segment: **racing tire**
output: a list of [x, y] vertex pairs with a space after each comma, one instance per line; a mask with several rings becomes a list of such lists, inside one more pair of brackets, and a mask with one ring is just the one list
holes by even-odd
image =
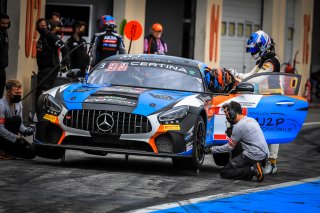
[[46, 147], [44, 147], [36, 146], [36, 155], [39, 157], [51, 159], [61, 159], [65, 152], [65, 149]]
[[198, 169], [202, 166], [204, 160], [205, 154], [202, 152], [200, 144], [205, 144], [206, 132], [206, 127], [203, 118], [199, 115], [197, 120], [195, 124], [194, 133], [193, 143], [192, 156], [189, 158], [172, 158], [173, 166], [175, 168], [184, 168], [197, 170]]
[[[216, 153], [218, 154], [213, 154], [213, 158], [215, 162], [216, 165], [221, 166], [225, 166], [229, 161], [229, 153]], [[236, 157], [237, 156], [242, 153], [243, 149], [242, 148], [241, 143], [237, 143], [237, 145], [233, 151], [232, 149], [232, 158]]]

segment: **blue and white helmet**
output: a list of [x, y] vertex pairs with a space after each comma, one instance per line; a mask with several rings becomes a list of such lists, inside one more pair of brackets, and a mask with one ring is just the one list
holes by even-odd
[[272, 44], [271, 38], [268, 34], [263, 31], [259, 30], [259, 31], [252, 33], [247, 41], [246, 52], [250, 52], [252, 56], [256, 59], [260, 58], [258, 57], [263, 57], [266, 55]]

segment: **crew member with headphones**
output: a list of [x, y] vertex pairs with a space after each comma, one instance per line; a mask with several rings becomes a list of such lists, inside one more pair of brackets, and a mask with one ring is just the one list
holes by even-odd
[[262, 131], [259, 125], [255, 119], [242, 115], [242, 110], [241, 106], [238, 102], [232, 101], [231, 102], [223, 105], [222, 107], [225, 113], [227, 121], [232, 125], [232, 129], [228, 131], [228, 143], [221, 146], [213, 146], [209, 148], [205, 147], [201, 147], [205, 154], [214, 153], [226, 153], [230, 152], [240, 143], [243, 149], [242, 153], [234, 157], [224, 166], [220, 172], [221, 178], [240, 180], [252, 180], [255, 175], [257, 182], [264, 181], [263, 167], [269, 155], [268, 147]]
[[[37, 89], [36, 100], [43, 93], [41, 92], [51, 89], [53, 86], [60, 69], [52, 70], [56, 65], [60, 63], [58, 49], [60, 49], [62, 54], [62, 58], [65, 58], [69, 51], [67, 45], [65, 45], [63, 41], [58, 37], [52, 29], [50, 24], [48, 20], [41, 17], [36, 23], [36, 28], [40, 35], [40, 37], [37, 43], [37, 53], [36, 53], [38, 69], [37, 80]], [[69, 63], [69, 58], [67, 58], [62, 62], [62, 66], [60, 68], [61, 72], [67, 72]]]

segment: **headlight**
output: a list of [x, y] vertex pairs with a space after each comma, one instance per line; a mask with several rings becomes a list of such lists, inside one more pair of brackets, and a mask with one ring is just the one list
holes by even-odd
[[160, 123], [167, 124], [172, 124], [181, 122], [188, 113], [189, 109], [189, 106], [179, 106], [172, 109], [162, 113], [158, 115], [158, 119]]
[[49, 95], [48, 95], [44, 97], [44, 106], [47, 112], [47, 113], [55, 115], [59, 115], [60, 114], [62, 110], [62, 106], [61, 105], [53, 96]]

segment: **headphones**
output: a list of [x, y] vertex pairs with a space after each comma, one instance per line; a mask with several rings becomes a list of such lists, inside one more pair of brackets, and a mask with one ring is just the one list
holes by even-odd
[[231, 102], [225, 104], [221, 107], [226, 108], [226, 112], [227, 111], [229, 116], [226, 116], [227, 120], [230, 124], [234, 124], [237, 114], [233, 108], [231, 104]]
[[36, 23], [36, 30], [39, 32], [41, 28], [40, 28], [39, 24], [41, 23], [39, 22], [45, 21], [47, 26], [47, 30], [50, 31], [52, 30], [52, 27], [50, 23], [47, 19], [43, 18], [40, 18]]

